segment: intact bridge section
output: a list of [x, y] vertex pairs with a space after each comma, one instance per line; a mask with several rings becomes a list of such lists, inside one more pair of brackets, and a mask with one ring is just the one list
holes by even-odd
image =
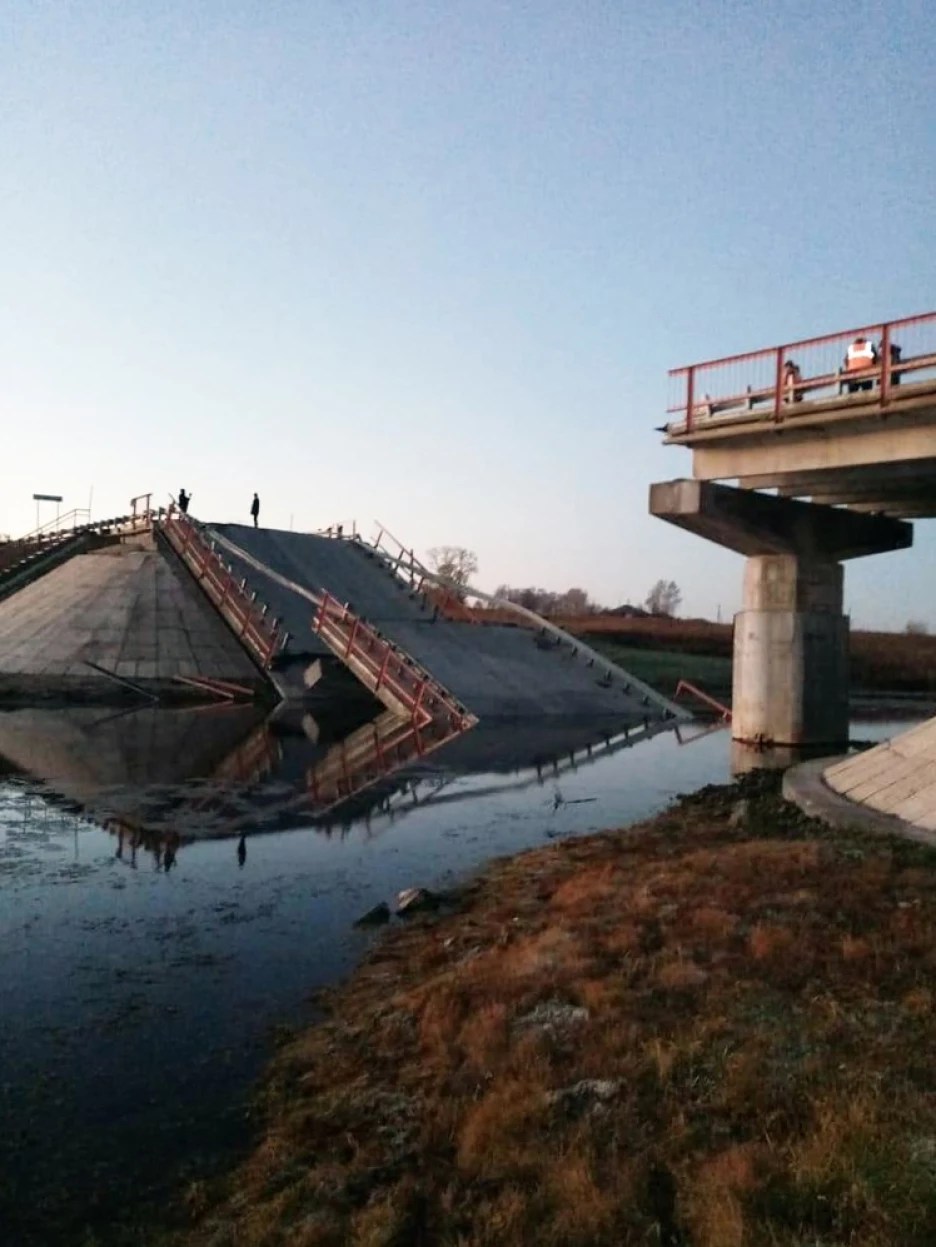
[[691, 450], [693, 479], [678, 479], [651, 486], [650, 513], [746, 556], [742, 610], [735, 618], [732, 728], [736, 740], [789, 745], [833, 745], [848, 737], [848, 621], [843, 612], [843, 561], [911, 546], [914, 528], [906, 520], [936, 516], [936, 313], [855, 329], [677, 369], [670, 374], [673, 389], [664, 441]]
[[[82, 514], [0, 546], [0, 698], [8, 702], [142, 700], [164, 704], [184, 699], [271, 700], [315, 714], [322, 707], [342, 707], [363, 723], [386, 711], [436, 745], [485, 719], [494, 721], [601, 720], [614, 732], [640, 724], [651, 730], [687, 715], [685, 711], [548, 621], [506, 602], [495, 612], [465, 609], [464, 598], [485, 601], [483, 592], [451, 585], [422, 566], [411, 552], [363, 542], [360, 538], [279, 531], [220, 523], [204, 524], [172, 507], [153, 509], [147, 494], [133, 501], [131, 514], [91, 524]], [[384, 750], [384, 733], [366, 747]], [[396, 739], [397, 728], [387, 723], [388, 739]]]

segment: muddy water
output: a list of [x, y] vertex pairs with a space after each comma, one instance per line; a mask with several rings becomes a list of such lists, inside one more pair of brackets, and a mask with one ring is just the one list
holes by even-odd
[[[324, 816], [294, 801], [311, 760], [328, 755], [329, 740], [295, 733], [270, 743], [252, 720], [165, 719], [165, 711], [126, 719], [0, 716], [0, 763], [0, 1241], [14, 1245], [124, 1241], [123, 1229], [160, 1212], [172, 1191], [223, 1161], [249, 1138], [249, 1091], [281, 1027], [302, 1025], [314, 1016], [309, 994], [347, 973], [369, 938], [353, 929], [354, 918], [407, 885], [445, 883], [499, 854], [643, 818], [682, 792], [729, 778], [729, 737], [722, 731], [683, 745], [672, 731], [647, 739], [583, 730], [525, 734], [516, 729], [451, 744], [356, 794]], [[859, 738], [883, 738], [908, 724], [855, 724]]]

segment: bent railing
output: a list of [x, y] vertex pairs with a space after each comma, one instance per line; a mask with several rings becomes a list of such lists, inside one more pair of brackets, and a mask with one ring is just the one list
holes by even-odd
[[271, 615], [266, 604], [258, 601], [256, 593], [248, 592], [246, 578], [237, 579], [229, 565], [225, 564], [214, 543], [205, 536], [197, 522], [186, 514], [172, 510], [160, 523], [160, 531], [229, 626], [261, 668], [267, 670], [288, 639], [288, 635]]
[[[470, 585], [461, 585], [427, 568], [417, 559], [413, 550], [405, 546], [379, 523], [377, 536], [370, 548], [385, 559], [388, 568], [417, 591], [435, 588], [447, 592], [455, 608], [450, 616], [456, 619], [465, 618], [464, 600], [468, 598], [480, 600], [506, 613], [520, 624], [553, 640], [557, 647], [565, 647], [611, 685], [621, 687], [626, 694], [640, 699], [645, 706], [655, 705], [661, 709], [666, 718], [684, 719], [692, 717], [686, 710], [554, 623], [533, 611], [510, 601], [482, 591]], [[437, 602], [444, 612], [446, 599], [443, 595]], [[478, 617], [472, 613], [471, 618], [479, 623]]]
[[277, 584], [309, 602], [314, 609], [309, 627], [372, 694], [394, 713], [424, 725], [442, 717], [466, 729], [478, 719], [413, 658], [326, 591], [318, 593], [280, 573], [216, 530], [201, 528], [191, 517], [172, 514], [162, 524], [162, 530], [233, 629], [250, 649], [262, 668], [269, 669], [288, 643], [289, 633], [271, 616], [267, 604], [258, 602], [256, 591], [248, 591], [246, 576], [238, 579], [216, 550], [220, 547]]

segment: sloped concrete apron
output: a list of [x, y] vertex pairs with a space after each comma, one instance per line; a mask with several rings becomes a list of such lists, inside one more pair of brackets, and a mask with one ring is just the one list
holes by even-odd
[[836, 827], [856, 828], [900, 836], [936, 848], [936, 719], [931, 719], [872, 749], [859, 754], [814, 760], [791, 768], [783, 778], [783, 795], [806, 813]]

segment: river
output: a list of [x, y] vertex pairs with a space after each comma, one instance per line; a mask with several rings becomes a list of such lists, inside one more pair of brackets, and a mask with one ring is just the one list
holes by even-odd
[[[0, 1226], [10, 1246], [121, 1242], [120, 1229], [148, 1216], [190, 1181], [224, 1163], [248, 1140], [250, 1093], [279, 1033], [315, 1019], [314, 990], [346, 976], [372, 936], [352, 925], [365, 910], [411, 885], [441, 886], [499, 856], [559, 838], [630, 824], [657, 811], [679, 794], [730, 778], [730, 741], [725, 731], [621, 735], [580, 725], [537, 731], [508, 727], [444, 745], [396, 770], [383, 759], [380, 774], [341, 780], [348, 797], [324, 813], [301, 799], [312, 766], [334, 765], [334, 747], [310, 728], [273, 733], [251, 713], [220, 715], [152, 710], [126, 716], [94, 711], [32, 711], [0, 715]], [[855, 737], [881, 739], [909, 725], [880, 721], [853, 724]]]

